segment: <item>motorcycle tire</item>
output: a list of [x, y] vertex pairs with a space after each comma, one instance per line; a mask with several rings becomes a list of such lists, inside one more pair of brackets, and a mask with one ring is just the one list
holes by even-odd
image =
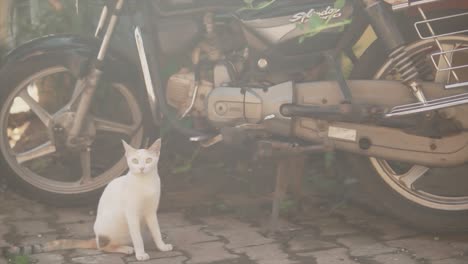
[[[80, 79], [76, 69], [72, 69], [79, 62], [87, 65], [91, 52], [64, 52], [50, 50], [15, 61], [10, 61], [0, 69], [0, 83], [2, 87], [0, 91], [0, 165], [2, 169], [2, 176], [7, 179], [8, 186], [32, 199], [56, 206], [66, 206], [85, 205], [95, 202], [106, 185], [114, 178], [124, 174], [127, 168], [121, 141], [122, 137], [135, 147], [139, 147], [147, 142], [148, 127], [144, 121], [148, 112], [144, 110], [143, 95], [135, 93], [140, 85], [138, 79], [129, 77], [132, 69], [124, 63], [106, 63], [102, 76], [94, 96], [89, 115], [84, 120], [90, 120], [85, 129], [91, 131], [90, 136], [94, 132], [94, 142], [84, 150], [70, 150], [64, 143], [59, 150], [57, 143], [58, 135], [50, 136], [57, 128], [50, 128], [42, 121], [39, 113], [44, 110], [49, 113], [54, 125], [58, 123], [65, 125], [59, 131], [67, 131], [66, 114], [57, 114], [65, 108], [59, 103], [59, 98], [68, 96], [76, 91], [76, 81]], [[36, 148], [43, 147], [50, 142], [54, 145], [55, 153], [37, 157], [37, 153], [30, 155]], [[28, 123], [17, 142], [13, 144], [11, 132]], [[32, 95], [46, 88], [53, 91], [40, 97]], [[106, 116], [107, 120], [98, 119], [97, 112]], [[70, 96], [60, 102], [70, 102]], [[115, 100], [108, 104], [105, 100]], [[113, 116], [114, 120], [107, 118]]]
[[[393, 216], [407, 224], [417, 229], [433, 232], [457, 232], [468, 230], [468, 201], [457, 208], [456, 206], [451, 207], [437, 206], [437, 204], [425, 204], [423, 200], [411, 199], [407, 197], [393, 185], [389, 181], [376, 164], [377, 159], [345, 153], [340, 153], [340, 159], [338, 163], [339, 168], [338, 170], [342, 176], [357, 179], [357, 187], [355, 191], [359, 192], [358, 203], [364, 203], [365, 206], [371, 206], [375, 211]], [[384, 47], [377, 39], [363, 54], [351, 73], [351, 79], [376, 79], [376, 74], [388, 59]], [[442, 182], [450, 180], [459, 180], [454, 175], [444, 174], [442, 178], [439, 173], [439, 178], [430, 179], [436, 187], [438, 182], [443, 186]], [[464, 36], [454, 36], [442, 39], [443, 41], [456, 40], [463, 41], [464, 44], [468, 44], [468, 37]], [[460, 173], [465, 174], [466, 170], [467, 164], [458, 168]], [[434, 169], [437, 172], [449, 169]], [[432, 167], [427, 173], [433, 170]], [[468, 191], [463, 193], [468, 195]], [[464, 175], [457, 175], [459, 177]]]

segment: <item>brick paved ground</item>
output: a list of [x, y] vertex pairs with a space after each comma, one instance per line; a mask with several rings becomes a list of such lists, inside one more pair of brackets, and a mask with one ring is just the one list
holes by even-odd
[[[285, 264], [293, 263], [328, 264], [411, 264], [415, 263], [454, 264], [468, 263], [468, 258], [465, 254], [468, 249], [468, 235], [460, 235], [447, 237], [430, 234], [423, 234], [401, 226], [396, 222], [386, 217], [373, 214], [355, 206], [350, 205], [336, 209], [329, 208], [326, 198], [317, 196], [309, 201], [305, 214], [290, 221], [282, 220], [279, 234], [271, 237], [264, 236], [262, 232], [262, 224], [267, 217], [266, 208], [247, 217], [239, 211], [219, 213], [208, 212], [194, 213], [191, 207], [180, 207], [160, 213], [160, 222], [167, 241], [175, 246], [175, 251], [163, 253], [156, 250], [151, 242], [147, 242], [151, 259], [145, 263], [158, 264], [188, 264], [209, 263], [226, 264], [230, 263]], [[92, 226], [94, 215], [92, 208], [82, 208], [60, 209], [48, 207], [36, 202], [25, 199], [11, 192], [7, 191], [0, 194], [0, 246], [7, 246], [13, 243], [36, 243], [61, 238], [88, 238], [92, 236]], [[137, 263], [134, 257], [117, 254], [104, 254], [95, 250], [72, 250], [34, 255], [30, 259], [40, 264], [82, 263], [87, 264], [114, 264]], [[0, 259], [0, 263], [8, 262]], [[169, 194], [165, 199], [171, 199]]]

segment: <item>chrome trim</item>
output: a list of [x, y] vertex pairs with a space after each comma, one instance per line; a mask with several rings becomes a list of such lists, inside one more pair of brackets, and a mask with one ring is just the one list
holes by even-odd
[[397, 11], [411, 7], [419, 5], [431, 3], [436, 2], [442, 1], [440, 0], [420, 0], [418, 1], [411, 1], [411, 3], [408, 1], [398, 4], [393, 4], [392, 7], [393, 11]]
[[390, 112], [385, 115], [387, 117], [400, 116], [417, 113], [436, 110], [466, 104], [468, 104], [468, 93], [462, 93], [464, 94], [459, 94], [452, 96], [441, 98], [436, 99], [428, 101], [424, 104], [425, 103], [420, 102], [393, 107]]
[[108, 12], [108, 10], [107, 6], [104, 6], [101, 12], [100, 18], [95, 32], [95, 37], [98, 37], [100, 34], [105, 22], [107, 18]]
[[157, 99], [154, 88], [149, 67], [148, 63], [142, 35], [140, 27], [137, 26], [134, 32], [135, 36], [135, 40], [137, 47], [138, 52], [144, 78], [146, 90], [148, 95], [148, 99], [152, 113], [153, 118], [156, 123], [159, 119], [157, 115]]

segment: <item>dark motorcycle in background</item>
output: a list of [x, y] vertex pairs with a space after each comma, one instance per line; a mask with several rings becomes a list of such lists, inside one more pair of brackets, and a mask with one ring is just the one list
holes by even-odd
[[[418, 0], [412, 1], [353, 0], [115, 0], [107, 1], [98, 22], [95, 38], [89, 39], [73, 35], [52, 35], [30, 41], [9, 53], [0, 68], [0, 147], [5, 177], [37, 199], [54, 204], [80, 204], [96, 197], [108, 182], [127, 170], [121, 144], [121, 138], [137, 147], [146, 145], [164, 119], [175, 131], [206, 148], [219, 143], [248, 148], [255, 154], [267, 155], [277, 150], [306, 154], [312, 151], [340, 151], [340, 166], [348, 173], [359, 178], [362, 185], [383, 209], [418, 227], [434, 230], [460, 230], [468, 227], [468, 152], [468, 42], [468, 1]], [[376, 40], [360, 55], [355, 53], [356, 44], [370, 27], [375, 32]], [[112, 37], [122, 18], [132, 22], [131, 32], [120, 41]], [[174, 57], [186, 58], [177, 72], [166, 77], [163, 72]], [[342, 57], [349, 58], [353, 67], [350, 73], [342, 71]], [[126, 41], [134, 42], [135, 50], [118, 46]], [[193, 119], [193, 127], [182, 126], [180, 120]]]

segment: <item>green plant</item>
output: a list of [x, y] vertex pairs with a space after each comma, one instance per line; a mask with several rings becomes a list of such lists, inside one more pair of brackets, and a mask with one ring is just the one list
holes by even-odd
[[97, 16], [96, 12], [100, 9], [95, 6], [99, 4], [94, 3], [86, 5], [81, 5], [78, 10], [75, 5], [75, 1], [63, 1], [63, 8], [60, 10], [56, 10], [51, 7], [47, 1], [39, 1], [37, 19], [31, 19], [29, 1], [17, 1], [14, 6], [10, 23], [12, 23], [11, 27], [14, 28], [14, 41], [17, 45], [34, 38], [50, 34], [64, 33], [89, 34], [92, 28], [92, 17]]
[[30, 264], [31, 262], [31, 258], [30, 260], [29, 256], [23, 255], [13, 255], [8, 257], [8, 260], [10, 264]]

